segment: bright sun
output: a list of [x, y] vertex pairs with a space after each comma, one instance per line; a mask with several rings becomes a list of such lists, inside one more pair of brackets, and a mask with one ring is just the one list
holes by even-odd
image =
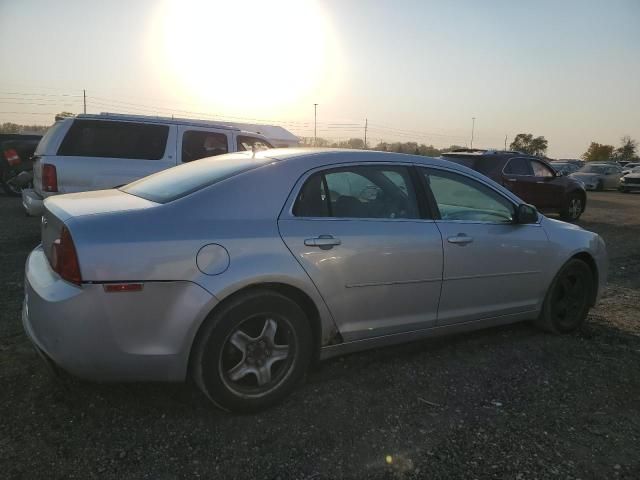
[[223, 108], [238, 110], [263, 110], [292, 105], [329, 88], [335, 79], [335, 71], [328, 72], [327, 64], [335, 55], [334, 40], [325, 17], [315, 0], [221, 0], [169, 0], [162, 6], [160, 19], [162, 48], [157, 50], [159, 63], [165, 73], [169, 73], [173, 84], [184, 90], [187, 97]]

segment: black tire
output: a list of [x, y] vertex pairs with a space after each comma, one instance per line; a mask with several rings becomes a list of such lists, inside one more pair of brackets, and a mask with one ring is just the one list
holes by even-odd
[[567, 198], [566, 204], [560, 212], [560, 216], [564, 221], [573, 222], [578, 220], [582, 214], [584, 210], [584, 199], [582, 195], [578, 193], [570, 193]]
[[7, 182], [13, 177], [12, 172], [9, 168], [3, 168], [0, 172], [0, 185], [6, 194], [10, 196], [21, 196], [21, 189], [14, 187]]
[[584, 261], [577, 259], [570, 259], [560, 270], [552, 282], [546, 295], [541, 313], [536, 323], [541, 328], [549, 332], [562, 334], [573, 332], [583, 324], [590, 308], [593, 291], [595, 287], [593, 275], [590, 268]]
[[[313, 349], [312, 336], [308, 318], [297, 303], [284, 295], [268, 290], [254, 290], [237, 296], [217, 310], [206, 320], [196, 339], [191, 365], [192, 375], [197, 385], [213, 403], [225, 410], [239, 412], [252, 412], [264, 409], [278, 402], [290, 393], [305, 374], [311, 362]], [[271, 341], [264, 334], [270, 321], [277, 324]], [[270, 382], [260, 385], [258, 370], [264, 372], [266, 368]], [[232, 380], [233, 372], [244, 372], [242, 377]], [[240, 338], [244, 343], [242, 351], [237, 345]], [[274, 359], [276, 355], [281, 358], [286, 347], [286, 358]]]
[[602, 180], [599, 180], [596, 187], [596, 191], [604, 191], [604, 184]]

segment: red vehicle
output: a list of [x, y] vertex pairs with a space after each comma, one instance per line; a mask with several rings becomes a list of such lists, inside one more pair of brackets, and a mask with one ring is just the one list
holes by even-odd
[[21, 190], [31, 182], [32, 176], [33, 161], [32, 156], [42, 135], [8, 134], [0, 134], [0, 187], [4, 190], [7, 195], [16, 196], [20, 196]]
[[524, 201], [536, 206], [540, 211], [547, 212], [559, 213], [562, 219], [568, 221], [576, 221], [586, 209], [586, 192], [583, 184], [579, 181], [554, 170], [550, 163], [540, 158], [513, 151], [503, 151], [464, 149], [442, 154], [446, 159], [469, 167], [485, 175], [510, 190]]

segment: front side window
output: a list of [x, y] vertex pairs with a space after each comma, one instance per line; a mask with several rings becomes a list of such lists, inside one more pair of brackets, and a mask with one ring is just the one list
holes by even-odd
[[184, 132], [182, 139], [182, 162], [188, 162], [199, 159], [228, 153], [228, 145], [227, 136], [222, 133], [194, 130]]
[[330, 170], [312, 175], [305, 183], [299, 194], [293, 209], [294, 215], [302, 217], [367, 218], [385, 218], [390, 219], [401, 218], [410, 219], [419, 218], [419, 211], [415, 192], [411, 180], [408, 169], [404, 167], [386, 166], [357, 166]]
[[257, 150], [265, 150], [273, 148], [266, 140], [250, 136], [241, 135], [237, 137], [237, 151], [251, 151], [255, 148]]
[[524, 158], [512, 158], [507, 164], [504, 169], [504, 173], [513, 175], [528, 176], [533, 175], [532, 169], [530, 164], [528, 160]]
[[539, 177], [553, 177], [554, 173], [547, 166], [540, 162], [536, 161], [531, 161], [532, 169], [533, 167], [534, 176]]
[[479, 182], [458, 174], [434, 170], [429, 171], [422, 169], [422, 173], [432, 193], [442, 220], [500, 223], [513, 223], [515, 212], [513, 204], [505, 198]]
[[62, 156], [74, 156], [119, 158], [148, 160], [159, 160], [164, 156], [169, 130], [167, 125], [95, 120], [74, 120], [57, 153]]

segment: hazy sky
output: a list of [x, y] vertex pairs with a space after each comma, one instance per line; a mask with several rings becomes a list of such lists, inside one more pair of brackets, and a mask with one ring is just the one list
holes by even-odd
[[630, 135], [640, 141], [640, 0], [510, 1], [311, 0], [77, 1], [0, 0], [0, 121], [47, 124], [58, 111], [82, 112], [82, 89], [87, 89], [88, 112], [111, 111], [231, 119], [249, 118], [279, 122], [298, 135], [313, 136], [313, 103], [318, 103], [318, 135], [333, 138], [362, 137], [365, 118], [369, 119], [369, 144], [383, 140], [417, 141], [438, 146], [469, 143], [472, 117], [476, 117], [475, 147], [501, 147], [520, 131], [546, 136], [551, 157], [578, 157], [592, 141], [617, 145], [621, 136]]

